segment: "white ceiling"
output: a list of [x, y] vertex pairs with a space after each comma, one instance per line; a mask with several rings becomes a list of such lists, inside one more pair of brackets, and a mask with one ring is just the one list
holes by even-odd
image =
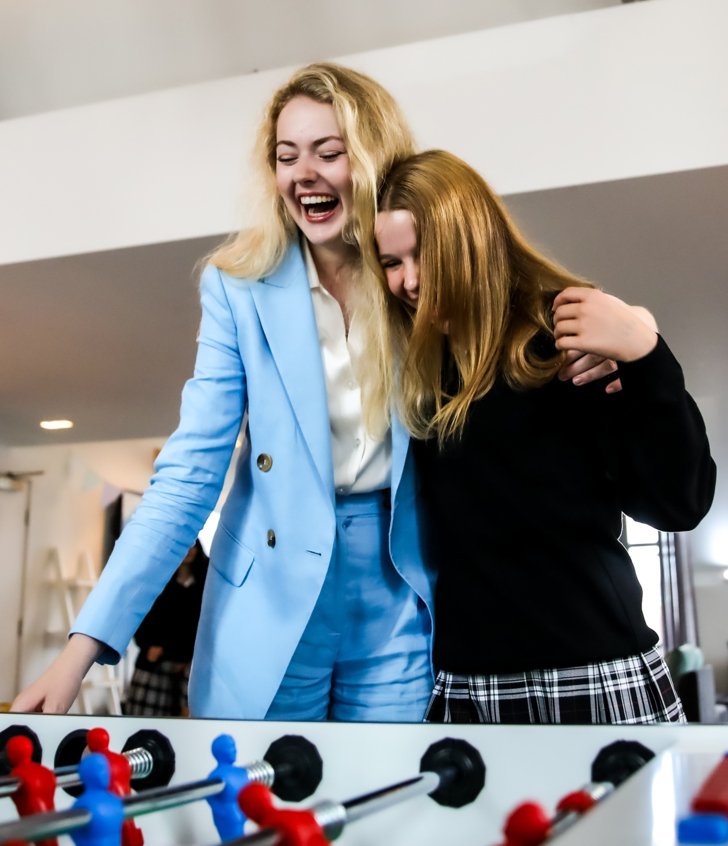
[[[366, 3], [287, 0], [259, 4], [246, 1], [130, 0], [112, 5], [91, 0], [0, 0], [0, 113], [7, 118], [265, 68], [339, 56], [356, 51], [550, 15], [620, 4], [595, 0], [504, 0], [445, 4], [428, 0], [370, 0]], [[0, 267], [3, 304], [0, 332], [0, 446], [164, 436], [175, 426], [181, 385], [192, 369], [198, 312], [194, 265], [214, 244], [215, 238], [146, 246]], [[517, 195], [507, 201], [529, 237], [562, 262], [631, 301], [649, 304], [684, 365], [691, 387], [706, 414], [725, 405], [721, 387], [722, 363], [728, 359], [728, 337], [724, 325], [728, 307], [728, 247], [723, 232], [728, 214], [728, 167]], [[38, 428], [39, 419], [69, 417], [78, 423], [70, 432], [45, 433]]]
[[171, 0], [125, 0], [113, 3], [96, 0], [0, 0], [0, 120], [199, 82], [352, 54], [357, 52], [552, 16], [620, 5], [621, 0], [389, 0]]

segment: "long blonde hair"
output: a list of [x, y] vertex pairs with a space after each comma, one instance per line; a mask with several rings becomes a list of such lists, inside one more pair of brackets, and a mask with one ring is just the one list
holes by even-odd
[[[405, 210], [412, 214], [417, 237], [419, 268], [419, 293], [416, 311], [390, 295], [387, 310], [390, 355], [398, 365], [398, 402], [400, 415], [411, 434], [419, 438], [437, 437], [440, 443], [462, 433], [470, 403], [486, 395], [500, 374], [513, 388], [534, 388], [553, 378], [564, 358], [558, 353], [538, 355], [532, 342], [541, 333], [552, 335], [551, 304], [555, 295], [568, 285], [591, 286], [541, 255], [524, 240], [502, 203], [479, 174], [459, 158], [444, 151], [431, 150], [399, 162], [386, 177], [378, 206], [382, 211]], [[443, 371], [449, 362], [456, 372], [448, 375]], [[386, 287], [380, 270], [380, 283]]]
[[384, 175], [394, 161], [414, 153], [414, 139], [396, 101], [379, 83], [361, 73], [334, 63], [316, 63], [300, 69], [272, 96], [259, 129], [255, 151], [256, 165], [262, 184], [260, 207], [255, 227], [236, 233], [208, 256], [207, 260], [232, 276], [255, 279], [266, 277], [277, 267], [298, 231], [276, 187], [276, 129], [281, 111], [294, 97], [303, 96], [332, 106], [347, 150], [352, 172], [352, 209], [343, 231], [344, 241], [355, 248], [359, 260], [353, 272], [357, 283], [354, 300], [357, 317], [366, 323], [367, 355], [363, 357], [358, 375], [361, 383], [367, 429], [380, 434], [386, 424], [391, 386], [390, 370], [386, 362], [385, 299], [372, 268], [377, 265], [372, 239], [377, 196]]

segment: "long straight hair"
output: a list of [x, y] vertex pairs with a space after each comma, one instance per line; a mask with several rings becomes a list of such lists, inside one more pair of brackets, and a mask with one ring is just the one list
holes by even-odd
[[[403, 422], [412, 435], [419, 438], [437, 437], [441, 445], [448, 439], [462, 434], [470, 404], [486, 395], [500, 374], [514, 389], [538, 387], [554, 377], [564, 358], [559, 352], [544, 356], [535, 350], [533, 340], [541, 333], [553, 336], [551, 305], [556, 294], [567, 286], [592, 286], [540, 254], [525, 241], [500, 200], [479, 174], [459, 158], [445, 151], [433, 150], [415, 155], [395, 165], [386, 177], [379, 201], [381, 211], [406, 210], [412, 214], [416, 231], [419, 266], [419, 293], [416, 311], [390, 295], [387, 310], [390, 355], [398, 366], [398, 406]], [[386, 287], [380, 268], [380, 283]], [[454, 372], [445, 373], [447, 363]]]
[[377, 195], [384, 175], [395, 160], [411, 155], [415, 149], [413, 136], [394, 98], [378, 83], [364, 74], [334, 63], [316, 63], [300, 69], [271, 98], [259, 129], [254, 155], [260, 186], [256, 226], [236, 233], [208, 256], [207, 260], [232, 276], [259, 280], [273, 273], [299, 232], [276, 187], [276, 129], [281, 110], [295, 97], [303, 96], [332, 106], [350, 161], [352, 176], [352, 208], [343, 231], [344, 242], [354, 247], [352, 303], [357, 319], [364, 323], [367, 340], [367, 355], [362, 357], [358, 374], [362, 389], [365, 423], [370, 432], [380, 435], [386, 427], [392, 383], [386, 356], [388, 346], [386, 337], [385, 298], [375, 274], [376, 260], [373, 244], [373, 232]]

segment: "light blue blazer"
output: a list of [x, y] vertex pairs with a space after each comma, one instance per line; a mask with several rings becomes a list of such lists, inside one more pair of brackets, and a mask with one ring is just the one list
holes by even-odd
[[[155, 598], [173, 574], [217, 502], [241, 425], [245, 424], [246, 438], [212, 546], [190, 684], [190, 709], [194, 716], [255, 719], [264, 718], [315, 605], [329, 565], [335, 537], [335, 499], [326, 388], [310, 289], [300, 248], [295, 243], [269, 278], [254, 281], [232, 278], [210, 265], [201, 279], [202, 314], [195, 371], [183, 390], [180, 423], [158, 457], [152, 482], [73, 627], [107, 644], [101, 662], [117, 662]], [[413, 467], [406, 430], [394, 419], [392, 435], [392, 516], [389, 551], [396, 568], [432, 612], [433, 577], [423, 563]], [[272, 458], [270, 469], [259, 469], [257, 457], [264, 454]]]

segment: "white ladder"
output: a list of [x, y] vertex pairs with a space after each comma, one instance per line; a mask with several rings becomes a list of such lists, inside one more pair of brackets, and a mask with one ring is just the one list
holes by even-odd
[[[68, 577], [64, 572], [59, 552], [56, 548], [50, 548], [46, 564], [46, 583], [55, 594], [60, 608], [62, 624], [60, 629], [47, 627], [44, 633], [44, 640], [56, 643], [64, 641], [74, 622], [83, 599], [97, 582], [97, 576], [91, 556], [85, 550], [79, 554], [74, 575]], [[123, 658], [119, 665], [94, 665], [82, 684], [79, 696], [82, 713], [93, 714], [93, 691], [106, 691], [108, 713], [115, 715], [122, 715], [121, 702], [125, 677]]]

